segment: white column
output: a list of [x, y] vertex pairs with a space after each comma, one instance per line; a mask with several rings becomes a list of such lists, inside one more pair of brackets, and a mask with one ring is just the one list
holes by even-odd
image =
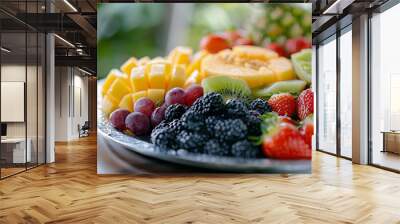
[[47, 86], [46, 93], [46, 116], [47, 114], [46, 121], [46, 146], [47, 144], [46, 151], [46, 163], [51, 163], [55, 161], [55, 147], [54, 143], [55, 123], [55, 52], [54, 34], [47, 34], [46, 39], [46, 50], [47, 48], [46, 57], [47, 64], [46, 71], [46, 88]]
[[352, 159], [354, 163], [363, 164], [368, 164], [368, 38], [368, 15], [363, 15], [353, 20], [352, 29], [352, 60], [353, 64], [352, 68], [353, 72], [352, 87], [352, 92], [353, 96], [352, 105]]

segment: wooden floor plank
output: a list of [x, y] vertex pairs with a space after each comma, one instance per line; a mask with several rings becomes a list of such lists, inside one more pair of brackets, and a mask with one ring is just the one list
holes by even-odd
[[153, 223], [363, 223], [400, 223], [400, 175], [369, 166], [354, 165], [349, 161], [318, 152], [313, 153], [313, 173], [301, 175], [258, 175], [228, 174], [193, 176], [173, 176], [155, 177], [121, 175], [103, 176], [96, 175], [96, 138], [94, 136], [66, 144], [56, 144], [56, 163], [40, 167], [0, 181], [0, 223]]

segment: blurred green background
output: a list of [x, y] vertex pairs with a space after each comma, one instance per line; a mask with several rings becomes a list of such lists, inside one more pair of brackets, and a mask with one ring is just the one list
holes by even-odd
[[153, 57], [164, 56], [174, 47], [178, 45], [191, 47], [196, 51], [201, 38], [209, 33], [219, 32], [241, 28], [252, 38], [260, 45], [270, 41], [283, 41], [287, 38], [297, 36], [306, 36], [311, 38], [311, 4], [267, 4], [245, 3], [156, 3], [149, 4], [144, 3], [103, 3], [98, 5], [98, 20], [97, 47], [98, 79], [104, 78], [112, 68], [119, 68], [121, 64], [131, 56], [139, 58], [145, 56]]

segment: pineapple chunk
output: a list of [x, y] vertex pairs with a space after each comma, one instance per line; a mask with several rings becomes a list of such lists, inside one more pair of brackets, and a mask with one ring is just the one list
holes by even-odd
[[102, 100], [102, 111], [107, 115], [114, 111], [118, 106], [118, 101], [110, 95], [105, 95]]
[[186, 88], [194, 84], [200, 84], [202, 79], [202, 77], [201, 73], [197, 70], [195, 70], [186, 80], [184, 86]]
[[185, 69], [183, 65], [176, 65], [173, 70], [169, 78], [168, 88], [167, 88], [168, 90], [173, 88], [174, 87], [183, 87], [186, 79]]
[[160, 89], [164, 89], [166, 87], [167, 83], [167, 79], [168, 79], [171, 72], [171, 64], [169, 63], [151, 63], [147, 65], [146, 69], [148, 72], [148, 79], [150, 88]]
[[268, 63], [268, 68], [274, 72], [278, 81], [289, 80], [296, 79], [296, 75], [294, 71], [294, 69], [290, 60], [284, 57], [279, 57], [281, 58], [271, 59]]
[[108, 90], [106, 94], [107, 95], [112, 96], [118, 103], [121, 99], [121, 98], [132, 91], [128, 81], [127, 76], [126, 74], [123, 74], [123, 76], [119, 77], [116, 78]]
[[277, 53], [271, 50], [265, 48], [253, 46], [243, 45], [238, 45], [240, 46], [235, 46], [233, 49], [233, 54], [234, 54], [242, 58], [247, 59], [265, 61], [278, 57]]
[[147, 92], [147, 97], [152, 100], [155, 104], [160, 104], [164, 101], [165, 89], [148, 89]]
[[135, 68], [133, 68], [131, 72], [131, 77], [130, 77], [132, 89], [135, 91], [147, 90], [149, 86], [148, 83], [147, 76], [145, 71], [145, 67], [141, 66]]
[[146, 97], [147, 97], [147, 90], [142, 90], [144, 91], [139, 91], [132, 94], [131, 93], [132, 100], [133, 106], [135, 102], [141, 98]]
[[194, 56], [192, 61], [188, 66], [186, 70], [186, 72], [187, 76], [191, 75], [195, 70], [200, 70], [201, 62], [208, 54], [208, 52], [204, 50], [197, 52]]
[[102, 91], [101, 92], [102, 96], [106, 95], [106, 94], [111, 86], [115, 80], [119, 78], [125, 80], [123, 81], [127, 81], [128, 80], [128, 76], [125, 74], [116, 69], [112, 69], [107, 76], [102, 87]]
[[120, 68], [120, 70], [129, 76], [130, 76], [132, 68], [136, 67], [138, 64], [138, 62], [136, 58], [134, 57], [132, 57], [128, 59]]
[[174, 64], [184, 64], [186, 65], [190, 63], [190, 59], [192, 54], [192, 49], [188, 47], [178, 46], [171, 51], [168, 56], [168, 60], [169, 60]]
[[128, 94], [124, 96], [121, 100], [118, 107], [120, 108], [129, 110], [131, 112], [133, 111], [133, 107], [132, 94]]

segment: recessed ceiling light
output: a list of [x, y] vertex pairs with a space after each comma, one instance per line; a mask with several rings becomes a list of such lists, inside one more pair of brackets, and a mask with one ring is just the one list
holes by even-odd
[[93, 75], [91, 73], [85, 70], [78, 67], [78, 71], [79, 70], [84, 73], [90, 76]]

